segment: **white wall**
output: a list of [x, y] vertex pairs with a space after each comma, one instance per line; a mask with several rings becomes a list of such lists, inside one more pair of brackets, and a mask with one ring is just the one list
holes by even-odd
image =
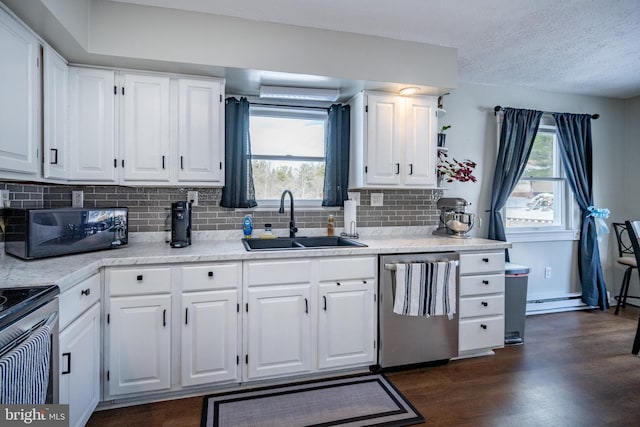
[[[545, 111], [580, 113], [599, 113], [600, 119], [592, 121], [594, 149], [594, 201], [596, 206], [610, 208], [613, 220], [626, 210], [627, 201], [624, 192], [617, 190], [628, 178], [623, 165], [627, 149], [625, 129], [625, 101], [621, 100], [543, 92], [529, 89], [467, 84], [459, 84], [458, 88], [442, 101], [448, 113], [439, 123], [452, 125], [447, 137], [447, 145], [450, 155], [459, 159], [468, 158], [478, 163], [477, 171], [478, 183], [451, 183], [445, 193], [446, 197], [463, 197], [472, 203], [472, 210], [480, 215], [483, 220], [481, 228], [475, 232], [478, 237], [487, 237], [488, 216], [485, 211], [489, 208], [494, 167], [497, 148], [494, 106], [537, 109]], [[576, 243], [572, 241], [556, 241], [558, 242], [514, 243], [510, 254], [513, 262], [533, 267], [529, 282], [529, 299], [552, 298], [581, 290], [576, 269], [577, 255]], [[604, 236], [600, 247], [605, 276], [609, 289], [614, 285], [619, 286], [617, 277], [613, 277], [615, 236], [611, 234]], [[544, 279], [544, 266], [552, 266], [552, 279]], [[636, 141], [640, 135], [640, 129], [635, 129]]]

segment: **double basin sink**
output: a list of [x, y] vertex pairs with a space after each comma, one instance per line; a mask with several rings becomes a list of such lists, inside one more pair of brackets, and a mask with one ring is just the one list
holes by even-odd
[[361, 243], [350, 239], [334, 236], [320, 236], [316, 237], [294, 237], [292, 238], [280, 237], [273, 239], [243, 239], [242, 241], [247, 251], [266, 251], [289, 250], [318, 249], [327, 249], [341, 247], [366, 247], [367, 245]]

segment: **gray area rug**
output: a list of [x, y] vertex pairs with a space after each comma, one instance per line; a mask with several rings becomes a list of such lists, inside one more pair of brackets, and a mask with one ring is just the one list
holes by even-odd
[[372, 374], [257, 389], [208, 396], [204, 398], [202, 421], [202, 426], [212, 427], [269, 426], [285, 427], [332, 426], [370, 426], [374, 425], [397, 426], [405, 426], [425, 422], [422, 416], [382, 374]]

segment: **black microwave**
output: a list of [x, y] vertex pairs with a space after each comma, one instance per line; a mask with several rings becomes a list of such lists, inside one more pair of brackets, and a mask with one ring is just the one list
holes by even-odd
[[93, 208], [21, 209], [10, 208], [4, 209], [5, 231], [5, 253], [23, 259], [33, 259], [99, 250], [119, 247], [128, 243], [128, 208]]

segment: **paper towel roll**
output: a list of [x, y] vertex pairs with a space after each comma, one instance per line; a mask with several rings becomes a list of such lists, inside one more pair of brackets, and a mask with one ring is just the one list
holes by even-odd
[[357, 233], [356, 218], [356, 200], [344, 200], [344, 232], [349, 235], [354, 235]]

